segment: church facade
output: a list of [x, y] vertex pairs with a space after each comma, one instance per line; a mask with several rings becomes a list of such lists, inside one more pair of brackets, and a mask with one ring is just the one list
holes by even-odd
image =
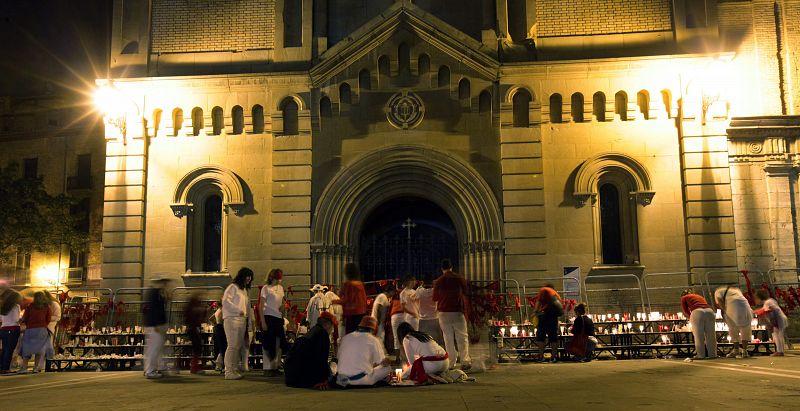
[[290, 284], [340, 283], [344, 264], [356, 261], [367, 279], [434, 275], [440, 258], [451, 258], [469, 279], [479, 281], [560, 277], [564, 266], [579, 266], [583, 275], [691, 272], [699, 283], [706, 271], [766, 270], [797, 266], [797, 142], [800, 126], [797, 64], [800, 1], [542, 0], [393, 1], [389, 0], [115, 0], [110, 78], [97, 81], [105, 97], [106, 143], [101, 275], [107, 287], [139, 287], [154, 273], [168, 273], [187, 285], [220, 284], [243, 265], [264, 274], [272, 267], [282, 267]]

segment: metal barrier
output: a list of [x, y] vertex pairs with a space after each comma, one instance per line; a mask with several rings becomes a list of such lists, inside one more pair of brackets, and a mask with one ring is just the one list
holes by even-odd
[[[583, 292], [587, 302], [592, 307], [596, 307], [591, 301], [589, 297], [590, 293], [597, 292], [618, 293], [622, 291], [638, 291], [639, 295], [639, 305], [644, 313], [646, 312], [644, 292], [639, 277], [633, 274], [616, 274], [612, 275], [595, 275], [585, 277], [583, 281]], [[589, 280], [608, 280], [613, 281], [634, 279], [637, 287], [621, 288], [615, 287], [611, 288], [591, 289], [588, 288]], [[617, 303], [618, 307], [610, 310], [600, 310], [596, 308], [591, 308], [594, 313], [601, 313], [606, 311], [613, 312], [632, 312], [633, 304], [628, 304], [618, 301]], [[605, 307], [610, 307], [613, 305], [609, 302]], [[626, 310], [626, 306], [632, 306]]]
[[[523, 304], [525, 304], [525, 317], [529, 319], [531, 315], [530, 310], [532, 308], [528, 302], [528, 298], [535, 296], [540, 288], [548, 283], [552, 283], [563, 298], [571, 298], [579, 302], [581, 301], [581, 292], [576, 293], [566, 291], [564, 284], [564, 280], [568, 280], [575, 283], [580, 291], [581, 287], [581, 284], [575, 277], [555, 277], [533, 278], [523, 280], [522, 293]], [[535, 291], [529, 294], [528, 289], [535, 289]], [[561, 289], [557, 288], [560, 284]]]
[[777, 268], [768, 270], [767, 275], [769, 282], [772, 287], [779, 286], [793, 287], [798, 288], [800, 285], [800, 268]]
[[[148, 287], [144, 288], [122, 288], [115, 290], [113, 301], [115, 309], [113, 320], [113, 325], [119, 327], [123, 327], [143, 326], [143, 307], [146, 303], [144, 293], [151, 288]], [[134, 299], [125, 301], [125, 296], [133, 296]]]
[[[654, 299], [652, 291], [665, 291], [668, 297], [664, 298], [668, 303], [658, 303], [656, 311], [662, 312], [673, 311], [678, 312], [681, 310], [680, 306], [681, 292], [686, 289], [693, 286], [691, 283], [692, 272], [668, 272], [664, 273], [647, 273], [642, 276], [642, 285], [645, 292], [648, 313], [653, 311]], [[648, 280], [654, 280], [665, 277], [674, 277], [676, 276], [684, 276], [685, 280], [685, 285], [651, 286], [648, 285]], [[677, 290], [676, 295], [672, 295], [672, 290]]]
[[[510, 313], [517, 310], [517, 321], [524, 322], [522, 307], [522, 296], [519, 282], [513, 279], [499, 279], [497, 280], [468, 281], [469, 289], [468, 294], [468, 298], [473, 299], [477, 295], [474, 291], [477, 289], [486, 289], [491, 285], [497, 283], [499, 287], [496, 294], [503, 297], [504, 299], [510, 297], [510, 294], [516, 297], [512, 305], [509, 301], [505, 301], [505, 312]], [[511, 284], [516, 293], [510, 292], [509, 293], [507, 284]], [[518, 301], [520, 307], [516, 307]]]
[[[62, 315], [57, 327], [54, 340], [58, 348], [70, 339], [70, 335], [78, 331], [84, 326], [89, 326], [89, 322], [94, 322], [97, 327], [110, 326], [113, 315], [113, 291], [109, 288], [75, 288], [68, 291], [68, 299], [61, 305]], [[83, 295], [70, 295], [71, 294], [85, 294]]]
[[[707, 271], [704, 276], [705, 284], [705, 295], [708, 301], [712, 302], [714, 298], [714, 292], [716, 288], [729, 285], [736, 285], [745, 292], [747, 291], [747, 286], [743, 270], [721, 270], [717, 271]], [[747, 270], [748, 275], [757, 274], [761, 279], [761, 283], [755, 285], [758, 287], [762, 283], [770, 284], [769, 278], [760, 271], [754, 270]], [[732, 275], [736, 277], [736, 282], [716, 280], [712, 282], [713, 277], [725, 276], [729, 277]]]
[[190, 300], [177, 298], [183, 294], [189, 294], [194, 295], [200, 293], [204, 294], [199, 296], [201, 303], [206, 303], [206, 310], [205, 319], [209, 318], [212, 313], [209, 313], [210, 309], [210, 303], [220, 300], [224, 291], [223, 287], [217, 286], [201, 286], [199, 287], [175, 287], [170, 294], [170, 299], [167, 313], [168, 317], [168, 323], [171, 327], [183, 325], [184, 318], [182, 314], [185, 310]]

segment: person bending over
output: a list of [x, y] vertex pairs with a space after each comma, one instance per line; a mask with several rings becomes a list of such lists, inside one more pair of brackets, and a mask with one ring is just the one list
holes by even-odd
[[768, 329], [770, 330], [772, 338], [776, 346], [776, 352], [770, 356], [784, 356], [785, 342], [785, 330], [788, 324], [787, 318], [775, 299], [771, 298], [767, 290], [761, 289], [756, 292], [755, 298], [756, 304], [763, 304], [762, 308], [756, 311], [758, 317], [766, 319]]
[[726, 287], [720, 287], [715, 291], [714, 296], [716, 307], [720, 309], [723, 315], [723, 319], [728, 327], [728, 333], [734, 348], [727, 356], [729, 358], [748, 358], [747, 345], [751, 338], [753, 313], [748, 301], [742, 293], [737, 287], [728, 286]]
[[536, 339], [539, 350], [539, 361], [544, 361], [544, 352], [546, 343], [549, 343], [551, 350], [550, 362], [557, 362], [558, 354], [558, 345], [559, 341], [558, 332], [559, 317], [564, 315], [563, 307], [560, 296], [555, 290], [552, 284], [546, 284], [538, 293], [534, 309], [538, 318], [538, 325], [536, 331]]
[[390, 362], [387, 356], [382, 342], [376, 336], [378, 320], [371, 316], [364, 316], [361, 321], [356, 331], [342, 337], [338, 354], [338, 367], [337, 384], [343, 387], [350, 385], [357, 386], [371, 386], [382, 382], [386, 382], [391, 372]]
[[284, 365], [285, 384], [290, 387], [301, 388], [314, 388], [320, 390], [325, 390], [329, 388], [329, 380], [331, 376], [330, 366], [328, 361], [330, 352], [330, 338], [334, 329], [338, 325], [334, 316], [329, 312], [322, 312], [319, 317], [315, 326], [311, 328], [309, 332], [297, 339], [287, 354]]
[[687, 289], [682, 293], [681, 302], [681, 307], [683, 312], [689, 320], [694, 340], [696, 352], [695, 359], [717, 358], [717, 345], [715, 327], [715, 313], [710, 307], [706, 300], [702, 296], [695, 294], [693, 290]]
[[403, 378], [412, 380], [419, 384], [424, 384], [430, 378], [438, 382], [447, 382], [440, 375], [449, 369], [450, 363], [447, 352], [438, 344], [433, 339], [429, 334], [414, 330], [413, 326], [407, 323], [402, 323], [398, 328], [399, 337], [402, 342], [406, 357], [413, 363], [403, 372]]

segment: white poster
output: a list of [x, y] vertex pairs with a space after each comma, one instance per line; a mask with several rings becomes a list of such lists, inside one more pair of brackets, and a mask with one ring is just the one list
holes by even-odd
[[563, 267], [563, 287], [564, 293], [563, 298], [580, 300], [580, 296], [581, 288], [580, 284], [581, 278], [581, 274], [580, 267], [574, 266]]

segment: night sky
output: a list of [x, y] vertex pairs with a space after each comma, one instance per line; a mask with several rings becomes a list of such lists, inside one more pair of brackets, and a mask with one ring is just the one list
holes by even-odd
[[107, 68], [112, 0], [2, 0], [0, 4], [0, 48], [2, 52], [0, 62], [0, 95], [23, 96], [38, 96], [52, 94], [77, 97], [81, 90], [86, 91], [95, 78], [104, 77]]

